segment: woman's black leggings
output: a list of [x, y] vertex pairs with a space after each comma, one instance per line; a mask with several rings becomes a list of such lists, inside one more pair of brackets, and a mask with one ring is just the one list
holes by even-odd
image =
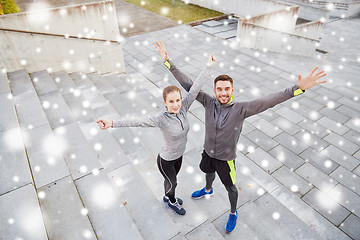
[[169, 161], [162, 159], [158, 154], [157, 160], [157, 164], [160, 171], [164, 178], [164, 185], [165, 195], [169, 198], [172, 203], [176, 203], [175, 193], [175, 189], [177, 185], [177, 179], [176, 177], [181, 167], [182, 163], [182, 156], [179, 158], [175, 160]]

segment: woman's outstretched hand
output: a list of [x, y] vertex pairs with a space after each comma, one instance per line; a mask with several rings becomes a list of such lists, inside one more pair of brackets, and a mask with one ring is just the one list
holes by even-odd
[[211, 53], [208, 60], [207, 65], [207, 66], [212, 67], [216, 60], [214, 55], [215, 54]]
[[301, 74], [299, 74], [297, 82], [299, 87], [303, 90], [306, 90], [311, 88], [319, 84], [325, 83], [327, 81], [316, 81], [321, 78], [322, 78], [327, 75], [327, 74], [322, 71], [315, 73], [315, 72], [318, 68], [319, 67], [315, 67], [307, 77], [303, 78], [302, 79]]
[[113, 126], [113, 122], [111, 121], [109, 121], [101, 119], [97, 121], [96, 122], [101, 130], [104, 130]]
[[165, 48], [165, 47], [161, 41], [157, 41], [159, 42], [156, 42], [157, 47], [156, 45], [155, 47], [159, 52], [164, 61], [166, 61], [170, 58], [168, 58], [168, 54]]

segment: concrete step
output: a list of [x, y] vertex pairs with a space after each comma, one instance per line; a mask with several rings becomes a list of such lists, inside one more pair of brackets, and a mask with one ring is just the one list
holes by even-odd
[[19, 127], [3, 131], [0, 132], [0, 183], [1, 181], [0, 190], [0, 195], [1, 195], [30, 183], [32, 183], [32, 178], [28, 163], [27, 157], [25, 152], [24, 145]]
[[139, 240], [144, 239], [126, 208], [126, 206], [120, 199], [114, 189], [106, 174], [102, 169], [94, 174], [87, 175], [75, 181], [76, 186], [82, 199], [84, 206], [88, 211], [88, 215], [96, 234], [98, 240], [113, 240], [115, 235], [117, 239], [130, 239]]
[[73, 179], [77, 179], [86, 175], [90, 173], [94, 170], [103, 168], [98, 160], [98, 155], [95, 150], [87, 141], [80, 128], [77, 123], [73, 123], [54, 129], [55, 135], [64, 142], [66, 143], [66, 147], [64, 153], [64, 157], [67, 163], [68, 168], [72, 175]]
[[41, 213], [36, 192], [32, 184], [29, 184], [16, 190], [0, 196], [0, 227], [1, 239], [18, 239], [41, 240], [47, 240], [48, 238]]
[[45, 70], [43, 71], [35, 72], [30, 74], [32, 82], [39, 96], [40, 96], [54, 92], [56, 92], [59, 90], [58, 89], [52, 78], [52, 76]]
[[255, 201], [254, 200], [254, 204], [262, 210], [264, 215], [271, 216], [282, 229], [287, 232], [291, 239], [302, 239], [307, 240], [314, 239], [320, 239], [321, 237], [316, 231], [312, 229], [303, 222], [294, 214], [287, 208], [283, 205], [270, 194], [266, 193]]
[[94, 121], [86, 124], [81, 124], [80, 127], [82, 131], [90, 146], [93, 146], [96, 151], [98, 155], [98, 158], [101, 164], [106, 171], [110, 171], [118, 168], [124, 165], [130, 163], [128, 158], [121, 147], [119, 142], [113, 137], [109, 131], [104, 131], [99, 129], [98, 125]]
[[71, 113], [71, 112], [63, 98], [59, 92], [56, 85], [53, 80], [51, 75], [46, 71], [42, 71], [40, 72], [35, 72], [31, 74], [31, 79], [41, 102], [44, 110], [52, 128], [56, 128], [62, 126], [73, 123], [75, 121]]
[[10, 90], [9, 83], [6, 72], [4, 71], [0, 71], [0, 94], [4, 93], [8, 93], [12, 92]]
[[76, 89], [76, 85], [67, 73], [63, 71], [59, 71], [61, 72], [56, 72], [51, 74], [55, 83], [57, 86], [60, 93], [64, 95], [70, 93], [74, 93], [72, 92]]
[[349, 237], [329, 221], [323, 217], [302, 200], [298, 198], [299, 197], [283, 186], [281, 186], [274, 191], [270, 193], [282, 204], [287, 208], [307, 225], [312, 229], [318, 233], [322, 239], [349, 239]]
[[87, 74], [87, 76], [94, 84], [97, 88], [100, 93], [102, 94], [116, 91], [116, 90], [111, 83], [107, 78], [107, 77], [103, 75], [103, 76], [98, 73], [90, 73], [92, 74]]
[[66, 148], [66, 142], [61, 141], [55, 137], [53, 132], [49, 124], [32, 129], [22, 133], [31, 171], [33, 176], [36, 188], [39, 188], [64, 177], [69, 176], [69, 173], [67, 165], [64, 160], [63, 156], [63, 152]]
[[97, 239], [95, 232], [87, 215], [88, 209], [85, 208], [74, 184], [73, 180], [69, 177], [66, 177], [38, 189], [39, 201], [49, 239], [70, 239], [68, 240], [77, 239]]
[[258, 236], [262, 236], [265, 239], [275, 239], [273, 240], [282, 239], [292, 239], [285, 229], [279, 226], [272, 216], [264, 215], [263, 211], [252, 202], [248, 203], [238, 209], [238, 219], [241, 219], [242, 222], [246, 223], [248, 227], [254, 231]]
[[[108, 173], [108, 175], [111, 180], [113, 185], [118, 193], [119, 197], [122, 201], [127, 203], [126, 206], [129, 212], [133, 217], [137, 227], [144, 237], [144, 239], [164, 239], [162, 240], [170, 239], [179, 233], [179, 227], [174, 222], [172, 217], [167, 214], [163, 207], [162, 195], [158, 196], [158, 200], [147, 186], [145, 181], [140, 176], [131, 164], [128, 164], [124, 166]], [[157, 184], [161, 185], [163, 184], [159, 183]]]
[[13, 100], [12, 94], [10, 93], [5, 92], [0, 94], [0, 110], [2, 115], [2, 119], [0, 122], [0, 132], [3, 131], [18, 127], [19, 125]]
[[14, 101], [16, 109], [17, 117], [19, 120], [20, 125], [22, 130], [24, 131], [43, 126], [49, 124], [49, 121], [44, 111], [38, 96], [34, 89], [17, 95], [14, 97]]
[[22, 70], [21, 70], [13, 72], [7, 74], [8, 76], [10, 86], [13, 96], [16, 96], [22, 93], [28, 92], [29, 91], [33, 91], [34, 88], [32, 82], [31, 84], [30, 78], [28, 72], [24, 69]]

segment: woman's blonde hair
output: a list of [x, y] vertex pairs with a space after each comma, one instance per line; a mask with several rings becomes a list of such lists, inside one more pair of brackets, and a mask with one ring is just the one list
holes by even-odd
[[181, 93], [180, 89], [177, 86], [173, 85], [169, 85], [171, 86], [167, 86], [163, 91], [163, 98], [166, 103], [166, 101], [167, 95], [172, 92], [176, 92], [175, 91], [179, 92], [181, 98]]

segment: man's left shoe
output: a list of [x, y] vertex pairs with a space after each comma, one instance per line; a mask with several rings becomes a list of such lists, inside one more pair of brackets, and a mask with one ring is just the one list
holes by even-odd
[[236, 222], [238, 217], [238, 213], [236, 210], [236, 214], [231, 214], [230, 212], [229, 217], [226, 227], [226, 233], [230, 234], [235, 228], [236, 226]]

